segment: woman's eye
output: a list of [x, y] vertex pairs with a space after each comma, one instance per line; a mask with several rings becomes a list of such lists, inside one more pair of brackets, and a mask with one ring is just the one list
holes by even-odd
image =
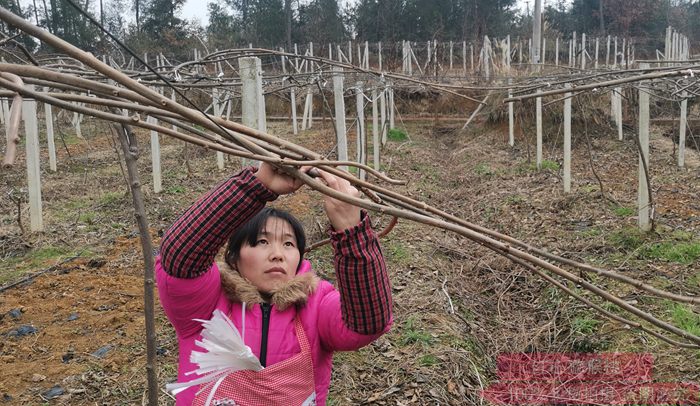
[[285, 241], [285, 246], [290, 247], [294, 247], [294, 243], [292, 242], [288, 242], [290, 241], [286, 242]]
[[265, 239], [259, 239], [257, 242], [257, 244], [266, 244], [269, 242]]

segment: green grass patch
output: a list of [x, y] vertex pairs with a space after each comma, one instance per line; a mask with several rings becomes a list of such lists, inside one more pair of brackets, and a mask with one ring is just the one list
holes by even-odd
[[585, 185], [580, 189], [584, 192], [588, 194], [595, 193], [599, 191], [599, 186], [597, 185], [591, 184], [587, 184], [589, 185]]
[[78, 219], [79, 221], [88, 225], [92, 225], [96, 224], [96, 214], [93, 212], [85, 212], [87, 213], [82, 213], [80, 214]]
[[603, 351], [609, 348], [610, 343], [607, 339], [599, 337], [596, 333], [602, 322], [602, 321], [595, 319], [590, 313], [581, 313], [572, 319], [570, 327], [572, 334], [572, 347], [575, 352], [592, 352]]
[[645, 260], [658, 260], [677, 263], [685, 265], [690, 265], [700, 258], [700, 240], [695, 239], [693, 234], [680, 230], [675, 230], [671, 232], [660, 230], [660, 235], [645, 233], [634, 227], [629, 227], [613, 233], [608, 236], [607, 241], [621, 250], [626, 252], [637, 251], [637, 258]]
[[700, 336], [700, 315], [695, 313], [690, 307], [690, 306], [673, 302], [667, 301], [665, 302], [674, 325], [696, 336]]
[[99, 199], [99, 204], [103, 206], [114, 206], [119, 205], [124, 197], [124, 192], [108, 192], [101, 195]]
[[686, 284], [692, 289], [696, 289], [700, 288], [700, 272], [698, 272], [688, 278], [686, 282], [688, 282]]
[[700, 241], [690, 242], [681, 242], [665, 241], [667, 242], [656, 243], [641, 250], [640, 257], [647, 259], [656, 259], [688, 265], [689, 265], [696, 261], [700, 256]]
[[681, 241], [692, 241], [696, 238], [694, 233], [683, 230], [675, 230], [671, 233], [671, 237], [676, 240]]
[[67, 145], [75, 145], [79, 144], [84, 141], [80, 139], [75, 132], [67, 132], [63, 134], [62, 141], [60, 135], [56, 138], [59, 138], [55, 141], [58, 143], [64, 142]]
[[506, 204], [511, 205], [516, 205], [521, 203], [525, 200], [523, 196], [517, 194], [515, 195], [511, 195], [507, 197], [506, 196], [505, 202]]
[[557, 162], [549, 160], [543, 160], [541, 163], [541, 170], [547, 170], [558, 171], [560, 167], [560, 166]]
[[593, 227], [586, 228], [577, 232], [579, 236], [586, 238], [590, 238], [599, 236], [602, 234], [602, 230], [598, 227], [593, 226]]
[[413, 344], [430, 345], [433, 341], [433, 337], [429, 334], [425, 332], [417, 326], [417, 322], [415, 318], [409, 317], [400, 328], [400, 332], [399, 345], [404, 346]]
[[627, 217], [632, 216], [635, 212], [636, 211], [632, 208], [621, 206], [616, 206], [614, 207], [613, 208], [613, 212], [618, 216], [623, 217]]
[[482, 163], [479, 163], [474, 169], [475, 173], [480, 176], [490, 176], [494, 175], [495, 172], [486, 164]]
[[456, 349], [462, 349], [467, 351], [472, 352], [478, 351], [478, 344], [474, 342], [471, 337], [462, 337], [451, 335], [441, 335], [439, 338], [440, 342], [445, 344], [451, 348]]
[[87, 208], [91, 203], [88, 199], [84, 198], [79, 198], [77, 199], [68, 201], [63, 205], [63, 209], [70, 211], [75, 212], [81, 209]]
[[543, 160], [541, 164], [541, 168], [538, 169], [536, 162], [526, 161], [519, 164], [514, 168], [514, 173], [521, 175], [530, 172], [536, 172], [539, 170], [546, 170], [559, 171], [560, 165], [556, 161], [548, 160]]
[[3, 266], [0, 270], [0, 285], [19, 278], [25, 273], [31, 271], [38, 270], [48, 265], [48, 261], [58, 261], [64, 258], [75, 254], [74, 252], [65, 247], [49, 246], [33, 250], [20, 257], [11, 257], [3, 259]]
[[576, 316], [572, 321], [571, 327], [574, 333], [576, 334], [585, 336], [593, 334], [601, 323], [601, 321], [593, 318], [590, 315]]
[[629, 227], [613, 233], [608, 237], [608, 241], [615, 246], [626, 251], [632, 251], [638, 249], [644, 244], [645, 234], [637, 228]]
[[67, 248], [63, 247], [48, 246], [37, 250], [32, 252], [29, 257], [30, 260], [39, 263], [44, 262], [48, 260], [57, 258], [62, 256], [70, 252]]
[[176, 185], [177, 186], [172, 186], [167, 189], [166, 190], [167, 193], [172, 194], [180, 194], [185, 192], [186, 190], [184, 186]]
[[408, 249], [401, 242], [394, 240], [390, 240], [385, 244], [386, 250], [388, 253], [388, 258], [391, 262], [399, 264], [405, 263], [411, 259], [411, 255]]
[[420, 172], [420, 180], [434, 181], [438, 179], [439, 175], [438, 170], [434, 167], [430, 165], [421, 163], [415, 163], [411, 165], [411, 169]]
[[387, 134], [387, 136], [388, 140], [397, 142], [404, 141], [408, 139], [406, 132], [400, 129], [394, 128], [395, 129], [390, 129]]
[[419, 365], [428, 367], [431, 366], [438, 364], [439, 362], [438, 358], [433, 355], [429, 354], [422, 356], [419, 360]]

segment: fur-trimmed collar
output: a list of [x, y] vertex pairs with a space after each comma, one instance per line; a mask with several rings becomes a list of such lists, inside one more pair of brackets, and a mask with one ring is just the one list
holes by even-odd
[[270, 300], [266, 301], [264, 297], [252, 283], [243, 277], [237, 272], [225, 264], [220, 264], [222, 288], [229, 299], [233, 302], [245, 302], [250, 309], [255, 304], [268, 302], [276, 307], [279, 311], [283, 311], [293, 305], [303, 306], [307, 302], [308, 296], [314, 292], [320, 280], [313, 272], [307, 272], [297, 275], [292, 279], [272, 292]]

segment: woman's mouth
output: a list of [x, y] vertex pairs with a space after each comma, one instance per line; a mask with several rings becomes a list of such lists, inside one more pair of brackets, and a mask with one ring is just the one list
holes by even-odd
[[286, 275], [286, 271], [283, 268], [279, 267], [274, 267], [265, 271], [265, 274], [279, 274]]

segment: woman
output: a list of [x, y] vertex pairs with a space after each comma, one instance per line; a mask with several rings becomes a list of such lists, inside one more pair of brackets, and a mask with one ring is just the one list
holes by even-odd
[[[391, 290], [378, 240], [371, 227], [368, 215], [356, 206], [325, 196], [324, 207], [331, 224], [330, 232], [338, 289], [314, 276], [309, 261], [303, 260], [305, 237], [300, 222], [286, 212], [264, 208], [265, 204], [281, 195], [292, 193], [302, 186], [301, 181], [276, 171], [270, 164], [262, 163], [259, 169], [247, 168], [214, 188], [191, 206], [164, 235], [159, 256], [156, 260], [156, 276], [161, 303], [177, 334], [179, 347], [178, 382], [196, 379], [196, 374], [185, 375], [197, 367], [189, 360], [196, 340], [201, 340], [202, 324], [194, 319], [207, 320], [217, 310], [229, 317], [264, 369], [260, 371], [239, 371], [229, 375], [220, 387], [212, 391], [212, 385], [195, 386], [177, 394], [177, 405], [204, 404], [213, 392], [214, 404], [259, 405], [325, 404], [330, 383], [333, 352], [356, 350], [372, 342], [388, 330], [392, 322]], [[353, 196], [360, 193], [346, 180], [319, 170], [321, 179], [334, 190]], [[227, 239], [229, 243], [221, 269], [213, 260]]]

